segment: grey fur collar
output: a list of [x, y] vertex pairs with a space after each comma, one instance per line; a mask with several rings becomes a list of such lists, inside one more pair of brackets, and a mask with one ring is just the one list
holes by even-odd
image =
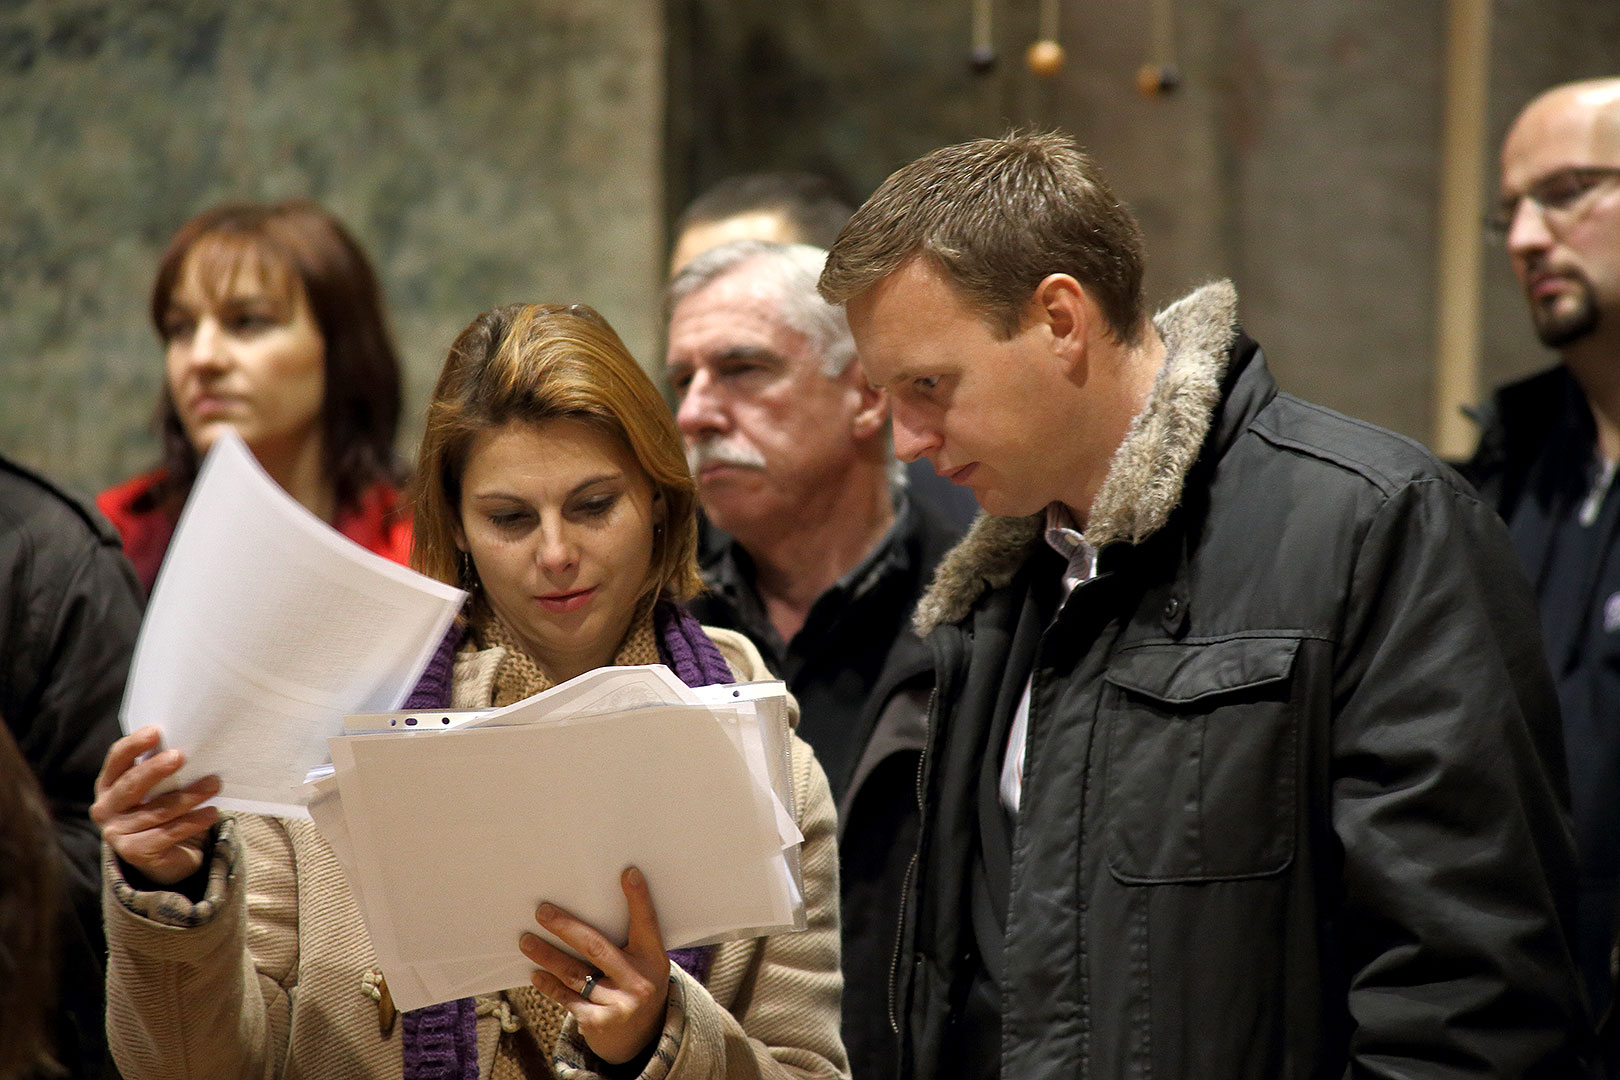
[[[1139, 543], [1162, 527], [1180, 501], [1186, 474], [1198, 456], [1212, 421], [1236, 328], [1237, 297], [1232, 283], [1224, 280], [1205, 285], [1159, 313], [1153, 322], [1166, 347], [1166, 359], [1142, 412], [1133, 419], [1090, 512], [1084, 539], [1098, 549], [1115, 542]], [[918, 634], [925, 635], [938, 625], [963, 619], [985, 589], [1007, 585], [1023, 562], [1031, 544], [1039, 541], [1044, 525], [1044, 512], [1023, 519], [981, 515], [964, 539], [945, 556], [913, 617]]]

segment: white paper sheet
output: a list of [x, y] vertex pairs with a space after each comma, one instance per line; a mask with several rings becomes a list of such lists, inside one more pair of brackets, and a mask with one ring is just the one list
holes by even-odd
[[463, 592], [420, 575], [360, 547], [310, 514], [267, 476], [238, 437], [227, 432], [206, 457], [164, 561], [140, 632], [120, 717], [126, 733], [153, 723], [162, 729], [164, 746], [183, 749], [189, 761], [173, 783], [184, 784], [213, 772], [222, 777], [221, 807], [303, 815], [299, 792], [309, 768], [327, 760], [326, 739], [341, 730], [344, 714], [396, 708], [410, 691], [464, 599]]
[[[344, 734], [360, 734], [416, 730], [444, 731], [466, 727], [497, 726], [541, 722], [554, 723], [659, 705], [697, 704], [697, 695], [662, 664], [598, 668], [507, 706], [496, 709], [468, 710], [440, 709], [397, 710], [376, 713], [350, 714], [344, 718]], [[320, 778], [312, 772], [310, 781]]]
[[552, 723], [615, 712], [622, 712], [661, 705], [698, 704], [699, 697], [663, 664], [630, 666], [611, 666], [594, 669], [540, 693], [499, 709], [492, 710], [479, 719], [462, 726], [475, 727], [547, 722]]
[[522, 932], [542, 933], [533, 913], [548, 899], [623, 942], [628, 918], [618, 875], [625, 866], [637, 865], [648, 879], [668, 948], [716, 939], [739, 928], [796, 926], [798, 894], [784, 868], [778, 817], [737, 745], [708, 707], [647, 707], [573, 723], [543, 723], [338, 737], [331, 741], [344, 826], [327, 839], [352, 847], [339, 858], [348, 864], [377, 955], [397, 1005], [404, 1010], [459, 996], [526, 984], [533, 966], [516, 948]]

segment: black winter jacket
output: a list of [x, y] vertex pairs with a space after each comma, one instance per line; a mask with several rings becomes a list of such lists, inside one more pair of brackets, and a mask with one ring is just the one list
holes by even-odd
[[[1496, 514], [1419, 445], [1279, 393], [1256, 345], [1235, 328], [1236, 294], [1224, 283], [1204, 288], [1157, 318], [1170, 358], [1091, 510], [1085, 535], [1100, 550], [1098, 573], [1059, 607], [1054, 594], [1063, 563], [1040, 540], [1040, 519], [983, 519], [944, 563], [918, 614], [940, 671], [924, 774], [923, 833], [906, 920], [907, 955], [898, 995], [908, 1076], [950, 1077], [957, 1062], [942, 1059], [976, 970], [968, 899], [979, 832], [981, 759], [1001, 760], [1005, 735], [987, 732], [1034, 673], [1021, 806], [1013, 834], [999, 977], [1001, 1075], [1010, 1078], [1486, 1077], [1579, 1075], [1587, 1028], [1567, 941], [1573, 862], [1557, 707], [1541, 652], [1533, 601]], [[1034, 619], [1040, 637], [1027, 666], [1008, 660], [1018, 623]]]
[[0, 458], [0, 712], [39, 781], [55, 818], [61, 857], [62, 901], [55, 1038], [57, 1057], [72, 1078], [114, 1075], [104, 1033], [104, 942], [100, 912], [100, 838], [88, 815], [95, 780], [107, 751], [121, 733], [117, 716], [141, 614], [140, 592], [113, 530], [96, 512], [27, 471]]

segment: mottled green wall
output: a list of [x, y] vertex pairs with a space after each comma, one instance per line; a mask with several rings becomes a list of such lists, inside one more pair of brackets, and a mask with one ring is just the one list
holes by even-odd
[[315, 197], [347, 221], [377, 262], [408, 371], [406, 450], [414, 444], [418, 417], [450, 339], [480, 309], [515, 300], [587, 301], [599, 307], [642, 358], [657, 337], [662, 203], [663, 31], [653, 0], [283, 0], [271, 4], [217, 0], [3, 0], [0, 4], [0, 450], [88, 492], [132, 472], [155, 456], [148, 423], [162, 361], [143, 313], [157, 254], [173, 229], [202, 207], [227, 198]]
[[[1404, 0], [1172, 0], [1176, 51], [1186, 81], [1175, 95], [1147, 100], [1135, 89], [1135, 71], [1150, 53], [1150, 3], [1064, 0], [1060, 36], [1069, 61], [1057, 79], [1038, 80], [1024, 67], [1023, 50], [1037, 37], [1037, 0], [994, 0], [999, 64], [985, 76], [969, 71], [971, 0], [828, 0], [813, 7], [760, 0], [671, 0], [670, 205], [730, 172], [764, 168], [806, 168], [827, 172], [862, 196], [895, 167], [935, 147], [1019, 125], [1059, 126], [1077, 135], [1138, 214], [1149, 238], [1149, 295], [1158, 304], [1215, 275], [1236, 279], [1244, 317], [1286, 388], [1424, 439], [1431, 433], [1438, 188], [1447, 3]], [[1538, 89], [1565, 79], [1620, 72], [1620, 5], [1610, 0], [1495, 0], [1489, 117], [1491, 157], [1511, 116]], [[1488, 381], [1546, 362], [1499, 250], [1490, 250], [1485, 281], [1484, 367]]]
[[[1094, 151], [1148, 228], [1155, 302], [1215, 274], [1237, 278], [1247, 321], [1290, 388], [1421, 437], [1428, 435], [1444, 4], [1381, 0], [1346, 5], [1317, 0], [1175, 0], [1182, 92], [1161, 101], [1140, 98], [1132, 79], [1148, 48], [1148, 5], [1068, 0], [1061, 6], [1069, 66], [1049, 83], [1029, 76], [1021, 52], [1035, 36], [1035, 0], [996, 0], [997, 67], [984, 77], [968, 71], [969, 1], [839, 0], [784, 5], [763, 0], [394, 0], [286, 0], [266, 5], [195, 0], [0, 0], [0, 450], [88, 491], [132, 472], [155, 453], [147, 423], [161, 362], [143, 313], [155, 257], [170, 232], [194, 212], [220, 199], [313, 195], [346, 219], [378, 261], [409, 373], [406, 446], [448, 340], [480, 308], [514, 299], [585, 300], [600, 306], [645, 361], [657, 344], [664, 212], [725, 173], [763, 167], [806, 167], [833, 174], [859, 197], [896, 166], [936, 146], [1017, 123], [1064, 125]], [[1496, 0], [1489, 124], [1493, 143], [1528, 95], [1556, 80], [1620, 70], [1620, 5], [1608, 0]], [[1493, 379], [1543, 362], [1502, 259], [1490, 257], [1484, 279], [1486, 372]]]

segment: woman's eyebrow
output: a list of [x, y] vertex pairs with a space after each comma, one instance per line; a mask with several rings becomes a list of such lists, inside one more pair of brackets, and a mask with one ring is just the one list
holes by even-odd
[[585, 479], [571, 489], [568, 495], [573, 496], [590, 487], [606, 482], [615, 481], [621, 479], [623, 474], [617, 470]]
[[[614, 471], [591, 476], [581, 481], [568, 491], [569, 498], [588, 488], [602, 483], [620, 480], [623, 476], [622, 471]], [[475, 500], [494, 501], [503, 500], [521, 502], [529, 501], [527, 497], [518, 493], [499, 490], [473, 491], [470, 496]]]

